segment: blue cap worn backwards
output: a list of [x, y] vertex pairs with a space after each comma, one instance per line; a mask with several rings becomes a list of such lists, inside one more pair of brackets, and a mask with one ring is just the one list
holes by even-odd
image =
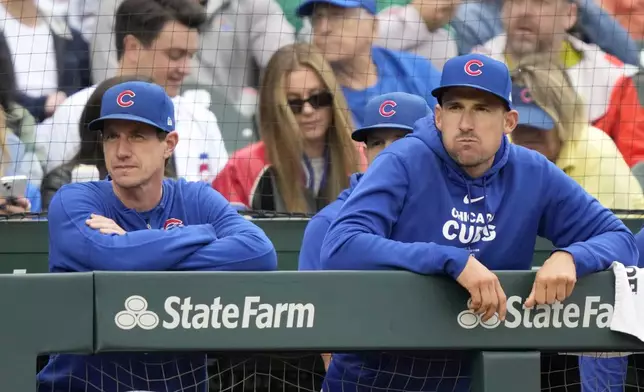
[[377, 7], [376, 0], [305, 0], [297, 7], [296, 12], [297, 16], [302, 17], [307, 17], [312, 15], [315, 5], [320, 4], [326, 4], [343, 8], [363, 8], [373, 15], [377, 15]]
[[500, 98], [507, 104], [508, 108], [512, 108], [512, 83], [509, 70], [504, 63], [481, 54], [469, 54], [455, 57], [447, 61], [443, 67], [440, 86], [434, 89], [432, 93], [440, 102], [442, 94], [449, 88], [456, 87], [469, 87], [493, 94]]
[[102, 97], [100, 117], [89, 124], [89, 130], [102, 130], [104, 120], [128, 120], [147, 124], [163, 131], [170, 132], [175, 129], [174, 104], [163, 88], [156, 84], [138, 81], [120, 83], [108, 89]]
[[400, 92], [394, 92], [377, 96], [369, 100], [365, 108], [365, 115], [362, 127], [357, 129], [351, 134], [354, 141], [364, 142], [369, 131], [380, 129], [398, 129], [412, 131], [415, 122], [431, 113], [430, 109], [424, 98], [411, 94]]
[[539, 106], [536, 103], [533, 99], [528, 88], [515, 85], [514, 84], [512, 93], [513, 97], [513, 108], [519, 112], [519, 121], [518, 125], [528, 126], [542, 130], [553, 130], [555, 125], [552, 117]]

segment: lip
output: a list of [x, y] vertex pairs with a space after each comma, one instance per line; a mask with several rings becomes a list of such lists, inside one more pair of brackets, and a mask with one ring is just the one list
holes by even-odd
[[300, 127], [301, 126], [303, 128], [315, 128], [318, 124], [318, 122], [317, 121], [313, 122], [301, 123]]
[[137, 167], [133, 166], [115, 166], [114, 169], [121, 170], [133, 169]]
[[479, 141], [475, 139], [457, 139], [457, 142], [466, 143], [476, 143]]

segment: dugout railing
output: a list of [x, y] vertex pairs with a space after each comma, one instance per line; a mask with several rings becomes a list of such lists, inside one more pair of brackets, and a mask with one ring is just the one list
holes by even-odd
[[[405, 272], [378, 272], [168, 273], [134, 273], [110, 272], [55, 274], [0, 274], [0, 299], [2, 306], [0, 365], [0, 391], [36, 391], [34, 366], [37, 355], [59, 352], [98, 353], [121, 351], [205, 351], [216, 357], [271, 356], [350, 351], [389, 351], [466, 350], [475, 352], [476, 370], [471, 378], [476, 392], [540, 391], [540, 353], [643, 351], [644, 343], [627, 335], [610, 331], [609, 326], [614, 299], [614, 274], [608, 271], [582, 278], [570, 299], [557, 308], [549, 306], [528, 312], [520, 306], [532, 287], [534, 272], [499, 272], [501, 283], [509, 299], [510, 312], [505, 323], [481, 324], [479, 319], [466, 311], [467, 293], [449, 278], [419, 276]], [[219, 318], [196, 316], [214, 303], [220, 307]], [[318, 386], [292, 386], [275, 390], [315, 390]], [[193, 305], [184, 313], [180, 308], [187, 300]], [[247, 386], [243, 390], [263, 390]]]
[[[37, 220], [44, 217], [34, 216], [29, 218], [10, 221], [0, 216], [0, 274], [19, 272], [34, 273], [43, 273], [48, 271], [47, 259], [48, 255], [48, 230], [46, 220]], [[304, 230], [309, 219], [286, 215], [275, 217], [268, 214], [263, 215], [254, 213], [252, 221], [265, 231], [277, 250], [280, 270], [297, 270], [298, 257]], [[553, 248], [550, 242], [542, 238], [537, 238], [533, 259], [533, 266], [540, 266], [550, 254]], [[623, 219], [624, 223], [631, 229], [633, 233], [637, 233], [644, 224], [644, 219]]]

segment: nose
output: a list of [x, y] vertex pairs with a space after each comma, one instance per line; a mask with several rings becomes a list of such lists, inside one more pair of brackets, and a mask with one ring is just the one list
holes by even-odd
[[188, 76], [191, 72], [192, 68], [192, 60], [189, 56], [185, 56], [180, 60], [176, 62], [174, 67], [175, 71], [183, 77], [184, 77]]
[[323, 15], [319, 15], [314, 18], [313, 27], [313, 33], [316, 35], [328, 35], [331, 31], [329, 18], [327, 16]]
[[314, 114], [316, 110], [315, 109], [311, 104], [310, 102], [307, 102], [303, 104], [301, 114], [307, 116], [313, 115]]
[[470, 110], [463, 110], [459, 123], [459, 129], [462, 131], [470, 131], [474, 129], [474, 125], [473, 116]]
[[116, 157], [120, 160], [124, 160], [128, 158], [132, 155], [131, 147], [129, 141], [126, 137], [120, 137], [116, 143], [117, 143], [116, 148]]

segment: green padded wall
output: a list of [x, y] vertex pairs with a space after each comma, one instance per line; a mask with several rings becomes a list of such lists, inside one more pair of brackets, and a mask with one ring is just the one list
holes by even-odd
[[[11, 273], [15, 270], [25, 270], [29, 273], [47, 272], [48, 237], [46, 221], [0, 221], [0, 273]], [[281, 270], [297, 270], [299, 250], [301, 246], [302, 236], [308, 220], [296, 218], [279, 218], [277, 219], [256, 219], [252, 221], [262, 228], [273, 242], [277, 251]], [[536, 243], [533, 261], [534, 266], [540, 266], [549, 256], [552, 249], [552, 243], [539, 237]], [[634, 219], [623, 221], [634, 233], [640, 232], [644, 219]]]

